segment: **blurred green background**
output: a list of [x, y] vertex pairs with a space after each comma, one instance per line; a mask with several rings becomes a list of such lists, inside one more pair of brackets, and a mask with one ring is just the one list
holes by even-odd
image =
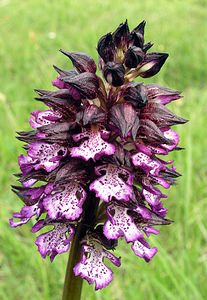
[[83, 300], [126, 300], [168, 300], [172, 299], [185, 300], [196, 300], [207, 299], [207, 287], [206, 283], [207, 267], [207, 230], [206, 225], [207, 205], [207, 140], [206, 136], [207, 92], [206, 82], [207, 76], [207, 37], [206, 32], [207, 0], [201, 0], [165, 0], [97, 1], [89, 0], [83, 1], [1, 0], [0, 5], [0, 118], [1, 122], [0, 141], [0, 155], [1, 159], [0, 178], [1, 187], [0, 218], [0, 300], [25, 300], [30, 299], [57, 300], [61, 297], [65, 268], [68, 254], [64, 254], [56, 258], [53, 264], [41, 258], [34, 244], [35, 235], [30, 233], [31, 223], [16, 230], [9, 229], [8, 220], [14, 210], [18, 211], [22, 204], [10, 190], [10, 184], [16, 183], [12, 174], [18, 172], [17, 157], [22, 151], [22, 144], [15, 139], [15, 131], [30, 129], [27, 122], [30, 112], [42, 106], [34, 101], [34, 88], [51, 89], [50, 82], [56, 75], [52, 67], [53, 63], [66, 69], [70, 67], [69, 60], [57, 51], [61, 48], [70, 51], [83, 51], [97, 59], [96, 46], [98, 39], [104, 34], [115, 29], [123, 21], [127, 18], [131, 29], [144, 19], [147, 21], [146, 32], [146, 41], [154, 42], [153, 51], [169, 52], [170, 56], [160, 73], [147, 82], [154, 82], [183, 91], [184, 99], [171, 104], [170, 109], [191, 121], [185, 125], [177, 128], [181, 136], [181, 146], [187, 149], [182, 152], [174, 153], [171, 157], [175, 158], [178, 171], [184, 175], [178, 180], [178, 184], [168, 191], [169, 197], [165, 204], [169, 209], [169, 218], [175, 221], [171, 226], [161, 228], [161, 235], [150, 239], [150, 244], [159, 247], [159, 252], [149, 264], [135, 256], [128, 245], [121, 243], [117, 254], [122, 256], [122, 267], [114, 270], [114, 279], [107, 289], [94, 293], [93, 287], [84, 282]]

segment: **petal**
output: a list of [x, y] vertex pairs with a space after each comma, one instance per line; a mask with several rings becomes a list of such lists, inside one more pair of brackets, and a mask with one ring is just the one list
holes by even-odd
[[121, 237], [125, 236], [127, 242], [129, 242], [134, 241], [143, 236], [140, 230], [138, 229], [133, 220], [127, 213], [128, 209], [126, 207], [116, 206], [118, 205], [110, 204], [107, 209], [108, 219], [105, 223], [104, 226], [103, 231], [105, 235], [108, 239], [117, 239]]
[[172, 150], [178, 145], [179, 141], [179, 134], [173, 130], [172, 129], [168, 129], [166, 130], [162, 130], [165, 137], [171, 141], [172, 143], [171, 145], [163, 144], [162, 143], [162, 147], [168, 150]]
[[[120, 167], [118, 167], [110, 164], [105, 166], [100, 166], [96, 168], [96, 174], [101, 175], [99, 172], [101, 171], [105, 171], [105, 175], [102, 176], [91, 183], [89, 188], [96, 193], [96, 197], [98, 197], [102, 200], [106, 202], [107, 202], [111, 201], [113, 197], [117, 199], [117, 200], [128, 201], [132, 198], [133, 192], [132, 186], [133, 182], [133, 175], [128, 171]], [[126, 177], [127, 177], [126, 183], [121, 177], [121, 176]]]
[[158, 176], [160, 172], [161, 171], [166, 169], [165, 165], [158, 161], [158, 160], [150, 158], [151, 157], [142, 152], [139, 152], [134, 155], [132, 155], [132, 161], [134, 165], [140, 168], [146, 172], [146, 173], [151, 175]]
[[133, 242], [132, 247], [131, 247], [135, 254], [140, 257], [144, 259], [148, 263], [157, 252], [158, 251], [157, 248], [150, 248], [149, 244], [143, 239], [136, 240], [138, 241]]
[[[39, 216], [40, 214], [40, 209], [38, 203], [35, 204], [31, 206], [24, 206], [19, 213], [13, 213], [13, 218], [9, 219], [10, 226], [14, 228], [22, 225], [27, 223], [34, 215]], [[19, 221], [14, 221], [15, 218], [19, 219]]]
[[165, 208], [163, 206], [162, 201], [161, 203], [160, 198], [166, 197], [166, 196], [162, 194], [160, 195], [156, 195], [144, 189], [143, 189], [142, 193], [145, 199], [155, 213], [157, 213], [159, 216], [164, 217], [166, 216], [168, 210]]
[[58, 78], [57, 78], [53, 80], [52, 81], [52, 85], [60, 89], [62, 89], [66, 88], [66, 83], [65, 85], [64, 80], [63, 82], [59, 76]]
[[31, 172], [38, 160], [36, 158], [36, 160], [28, 156], [25, 156], [21, 154], [18, 158], [18, 163], [23, 174], [24, 175], [26, 175]]
[[43, 201], [43, 205], [48, 214], [51, 219], [58, 219], [65, 218], [69, 220], [74, 220], [79, 218], [82, 212], [82, 206], [85, 200], [87, 195], [85, 191], [81, 186], [80, 184], [75, 183], [71, 183], [63, 186], [60, 186], [60, 191], [52, 194], [45, 197]]
[[107, 142], [102, 138], [108, 138], [108, 137], [110, 133], [107, 131], [102, 130], [100, 131], [87, 131], [79, 134], [73, 135], [73, 139], [76, 141], [82, 140], [80, 139], [87, 137], [87, 141], [86, 139], [79, 147], [74, 147], [71, 149], [71, 153], [70, 153], [72, 157], [79, 157], [87, 161], [91, 158], [94, 160], [98, 160], [101, 156], [106, 155], [111, 155], [115, 153], [115, 146], [112, 144]]
[[29, 159], [31, 159], [32, 160], [30, 164], [35, 170], [44, 169], [48, 172], [50, 172], [56, 168], [59, 164], [60, 163], [60, 159], [66, 156], [67, 152], [67, 148], [62, 146], [58, 144], [50, 144], [42, 142], [34, 142], [29, 145], [28, 153]]
[[[82, 256], [80, 262], [76, 264], [76, 265], [73, 270], [76, 276], [81, 276], [82, 278], [87, 280], [89, 284], [91, 284], [95, 283], [95, 288], [96, 290], [101, 289], [107, 286], [112, 280], [112, 270], [105, 266], [105, 265], [103, 261], [105, 257], [106, 257], [111, 260], [111, 262], [115, 264], [116, 266], [120, 266], [120, 260], [110, 253], [102, 248], [102, 246], [96, 243], [95, 245], [95, 242], [92, 246], [88, 246], [84, 245], [82, 248]], [[88, 257], [87, 258], [86, 253], [90, 253]]]
[[31, 113], [31, 116], [29, 120], [30, 126], [34, 128], [38, 128], [42, 126], [57, 122], [58, 121], [61, 119], [61, 115], [58, 113], [51, 110], [42, 111], [38, 111], [38, 110]]
[[69, 225], [64, 223], [55, 223], [54, 225], [54, 229], [45, 233], [44, 233], [37, 237], [35, 243], [38, 247], [38, 249], [42, 257], [45, 258], [46, 256], [50, 256], [51, 261], [54, 259], [57, 254], [60, 254], [64, 252], [67, 252], [70, 246], [70, 242], [72, 238], [74, 233], [74, 229]]
[[31, 188], [27, 187], [16, 186], [12, 186], [12, 191], [16, 193], [19, 197], [26, 205], [30, 206], [35, 204], [39, 201], [40, 197], [44, 194], [45, 190], [47, 190], [47, 185], [43, 185], [43, 186]]

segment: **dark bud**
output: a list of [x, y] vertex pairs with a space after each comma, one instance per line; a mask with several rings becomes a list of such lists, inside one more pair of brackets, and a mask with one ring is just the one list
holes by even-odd
[[143, 48], [144, 42], [144, 31], [146, 22], [144, 21], [142, 21], [138, 26], [133, 29], [131, 33], [132, 35], [133, 45], [138, 47]]
[[112, 163], [114, 163], [119, 166], [124, 166], [130, 168], [132, 167], [131, 158], [131, 153], [129, 151], [124, 149], [118, 142], [116, 145], [116, 151], [113, 156], [113, 160]]
[[37, 101], [41, 101], [42, 102], [53, 109], [55, 111], [56, 111], [60, 112], [65, 119], [69, 119], [72, 118], [72, 120], [74, 116], [77, 112], [77, 110], [79, 105], [76, 105], [76, 101], [74, 104], [74, 100], [62, 98], [59, 98], [51, 96], [42, 96], [35, 98]]
[[142, 50], [143, 49], [133, 46], [129, 48], [128, 49], [126, 53], [125, 52], [125, 57], [124, 62], [126, 67], [131, 68], [136, 68], [139, 63], [141, 63], [144, 57], [144, 54]]
[[28, 188], [19, 186], [12, 186], [12, 191], [28, 206], [30, 206], [36, 204], [39, 200], [39, 199], [42, 195], [44, 191], [45, 187], [45, 186], [36, 187], [32, 188]]
[[166, 53], [150, 53], [148, 54], [147, 54], [139, 71], [139, 75], [144, 78], [147, 78], [155, 75], [158, 73], [168, 57], [168, 54]]
[[121, 64], [117, 64], [113, 62], [109, 62], [105, 65], [104, 69], [103, 74], [107, 82], [111, 85], [115, 86], [120, 86], [124, 83], [124, 79], [125, 71], [124, 66]]
[[115, 46], [113, 40], [112, 35], [113, 34], [109, 33], [100, 38], [99, 42], [98, 40], [97, 50], [99, 54], [104, 61], [105, 63], [109, 61], [113, 61], [114, 57], [115, 50]]
[[92, 105], [87, 106], [84, 111], [81, 111], [81, 112], [77, 114], [77, 122], [82, 122], [83, 126], [85, 126], [89, 124], [100, 123], [104, 123], [106, 117], [104, 112], [101, 108], [97, 106], [92, 104]]
[[144, 50], [142, 51], [146, 53], [153, 45], [153, 43], [149, 42], [145, 44], [144, 45], [142, 50]]
[[74, 66], [80, 73], [87, 72], [95, 73], [96, 71], [96, 65], [93, 59], [84, 53], [78, 52], [66, 52], [62, 50], [60, 50], [63, 54], [70, 58]]
[[28, 143], [32, 143], [32, 142], [36, 141], [36, 131], [33, 130], [33, 131], [24, 132], [24, 131], [17, 132], [18, 136], [16, 136], [17, 139], [24, 142]]
[[180, 92], [175, 90], [174, 90], [164, 87], [154, 84], [148, 84], [146, 86], [148, 97], [150, 101], [157, 102], [164, 105], [169, 103], [170, 102], [181, 98]]
[[47, 97], [51, 97], [65, 99], [72, 100], [71, 94], [68, 89], [62, 89], [55, 91], [49, 91], [45, 90], [35, 89], [36, 92], [41, 96]]
[[92, 99], [96, 98], [99, 86], [99, 82], [98, 78], [95, 74], [87, 72], [83, 72], [85, 73], [81, 73], [73, 78], [63, 77], [63, 81], [67, 84], [68, 84], [67, 88], [71, 87], [77, 91], [81, 96], [83, 98]]
[[48, 177], [51, 175], [56, 183], [58, 182], [59, 184], [66, 183], [69, 181], [77, 182], [81, 182], [82, 183], [87, 181], [88, 177], [85, 170], [84, 171], [83, 165], [79, 160], [73, 159], [72, 160], [68, 162], [48, 175]]
[[48, 175], [48, 173], [44, 170], [32, 170], [27, 174], [23, 175], [22, 173], [21, 176], [20, 175], [18, 181], [22, 183], [20, 184], [22, 184], [28, 181], [33, 180], [36, 182], [37, 181], [47, 181], [46, 179]]
[[113, 34], [113, 39], [116, 47], [119, 48], [125, 48], [127, 46], [130, 34], [128, 24], [126, 19], [125, 23], [121, 23], [118, 28], [117, 28]]
[[140, 125], [138, 133], [140, 138], [146, 143], [154, 145], [167, 144], [171, 144], [171, 141], [166, 138], [163, 133], [158, 127], [155, 123], [150, 120], [146, 119], [141, 119], [140, 121]]
[[164, 127], [168, 127], [179, 124], [183, 124], [187, 122], [187, 120], [176, 115], [169, 110], [164, 106], [161, 104], [154, 102], [150, 103], [148, 103], [148, 104], [142, 111], [142, 118], [144, 119], [148, 119], [154, 122], [159, 128]]
[[123, 138], [128, 137], [130, 134], [134, 140], [136, 137], [139, 126], [139, 119], [137, 113], [134, 109], [132, 105], [127, 103], [121, 103], [123, 104], [118, 104], [113, 106], [110, 112], [109, 119], [109, 123], [112, 128], [116, 130], [118, 130]]
[[73, 77], [79, 74], [78, 73], [77, 71], [73, 69], [74, 70], [64, 70], [54, 65], [53, 66], [55, 70], [60, 76], [60, 78], [67, 76], [72, 78]]
[[146, 89], [143, 84], [136, 83], [125, 89], [123, 96], [126, 101], [131, 103], [134, 107], [140, 109], [144, 107], [148, 102], [148, 98], [147, 96]]

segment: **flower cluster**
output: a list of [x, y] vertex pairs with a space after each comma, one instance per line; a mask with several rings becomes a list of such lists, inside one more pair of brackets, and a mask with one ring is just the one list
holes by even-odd
[[27, 154], [18, 156], [21, 173], [17, 175], [21, 186], [13, 186], [13, 190], [25, 204], [20, 212], [15, 212], [9, 223], [13, 227], [21, 226], [34, 217], [37, 221], [32, 228], [33, 233], [49, 226], [50, 230], [39, 235], [35, 242], [42, 257], [50, 256], [51, 262], [57, 254], [68, 251], [72, 240], [78, 228], [82, 228], [81, 244], [82, 248], [80, 260], [74, 267], [74, 274], [85, 279], [91, 284], [95, 282], [95, 289], [101, 289], [112, 281], [112, 270], [103, 263], [106, 257], [116, 266], [120, 266], [120, 260], [109, 251], [115, 250], [119, 238], [124, 238], [136, 255], [149, 262], [158, 250], [154, 247], [151, 248], [147, 240], [150, 235], [160, 233], [154, 226], [172, 223], [166, 218], [167, 210], [160, 199], [168, 197], [160, 191], [159, 186], [169, 189], [179, 175], [171, 161], [163, 161], [159, 155], [167, 155], [171, 150], [178, 150], [179, 135], [170, 127], [187, 121], [177, 116], [167, 109], [165, 105], [181, 97], [179, 92], [153, 84], [145, 84], [133, 81], [137, 77], [148, 78], [158, 73], [168, 56], [166, 53], [147, 52], [153, 44], [144, 42], [144, 21], [130, 32], [127, 21], [119, 26], [114, 32], [105, 35], [98, 41], [99, 67], [103, 75], [103, 79], [96, 74], [96, 65], [93, 59], [83, 53], [62, 51], [72, 62], [74, 69], [66, 71], [55, 66], [58, 76], [52, 83], [58, 89], [54, 91], [36, 90], [38, 96], [36, 100], [43, 102], [48, 108], [43, 111], [32, 111], [29, 122], [33, 130], [19, 133], [18, 139], [26, 143]]

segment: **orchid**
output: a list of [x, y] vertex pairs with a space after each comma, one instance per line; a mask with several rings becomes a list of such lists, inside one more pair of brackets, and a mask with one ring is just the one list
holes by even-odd
[[[180, 175], [171, 161], [166, 161], [160, 158], [174, 150], [178, 150], [179, 136], [171, 127], [188, 121], [167, 110], [166, 105], [170, 102], [181, 98], [180, 92], [154, 84], [144, 84], [141, 78], [150, 78], [158, 73], [168, 57], [166, 53], [147, 52], [153, 45], [144, 41], [145, 20], [130, 32], [127, 21], [118, 26], [116, 30], [101, 37], [97, 46], [99, 57], [98, 65], [103, 77], [96, 75], [97, 68], [95, 61], [85, 53], [60, 51], [73, 62], [74, 70], [65, 70], [55, 67], [58, 75], [51, 83], [58, 89], [54, 91], [37, 90], [37, 101], [43, 102], [48, 108], [43, 111], [37, 110], [31, 113], [29, 120], [32, 130], [28, 132], [18, 132], [18, 139], [25, 143], [26, 155], [20, 155], [18, 160], [21, 172], [17, 175], [21, 186], [12, 186], [13, 190], [25, 204], [20, 212], [15, 212], [10, 220], [11, 227], [22, 226], [34, 217], [32, 232], [37, 232], [50, 226], [48, 230], [37, 237], [35, 242], [42, 257], [49, 256], [52, 262], [56, 255], [69, 251], [71, 245], [71, 254], [67, 271], [72, 282], [79, 276], [95, 286], [96, 290], [106, 287], [112, 280], [113, 274], [111, 268], [105, 265], [105, 258], [119, 268], [121, 264], [121, 258], [114, 255], [119, 239], [125, 239], [135, 255], [149, 262], [158, 251], [156, 247], [151, 247], [148, 241], [151, 234], [160, 234], [155, 226], [171, 224], [171, 220], [166, 218], [167, 210], [163, 205], [163, 199], [168, 198], [159, 188], [169, 189]], [[74, 292], [68, 292], [69, 284], [66, 280], [63, 300], [71, 293], [75, 299]], [[138, 76], [142, 81], [134, 81]]]

